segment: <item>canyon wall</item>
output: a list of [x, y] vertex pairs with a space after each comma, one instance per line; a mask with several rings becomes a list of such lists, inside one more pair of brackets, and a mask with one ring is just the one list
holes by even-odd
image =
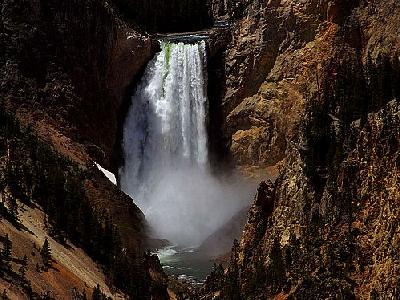
[[[131, 199], [110, 182], [104, 176], [93, 164], [93, 160], [116, 172], [115, 153], [120, 123], [124, 116], [126, 100], [130, 95], [132, 85], [154, 53], [156, 48], [149, 37], [132, 29], [120, 16], [110, 2], [99, 0], [76, 1], [4, 0], [0, 2], [1, 17], [0, 22], [0, 58], [1, 166], [1, 203], [5, 205], [0, 217], [7, 217], [11, 207], [13, 215], [19, 215], [25, 204], [19, 201], [26, 200], [29, 205], [24, 209], [31, 213], [37, 204], [46, 221], [44, 230], [55, 240], [72, 242], [75, 247], [82, 248], [94, 261], [100, 265], [110, 289], [114, 286], [131, 296], [145, 299], [158, 292], [152, 286], [145, 254], [146, 224], [144, 216]], [[66, 288], [61, 281], [47, 287], [56, 294]], [[44, 293], [46, 286], [33, 285], [33, 293]], [[29, 263], [28, 271], [34, 273], [36, 268]], [[20, 284], [11, 278], [7, 284]], [[30, 240], [28, 227], [25, 239]], [[75, 284], [71, 278], [69, 284]]]
[[115, 144], [121, 105], [135, 76], [141, 71], [155, 51], [150, 38], [133, 30], [119, 18], [113, 7], [105, 1], [71, 1], [60, 3], [56, 1], [16, 1], [2, 1], [2, 13], [1, 26], [2, 32], [1, 45], [4, 50], [1, 57], [2, 71], [2, 88], [4, 103], [18, 113], [26, 113], [37, 122], [54, 127], [62, 133], [81, 144], [88, 153], [107, 166], [111, 164], [109, 160]]
[[[0, 98], [2, 122], [0, 140], [2, 180], [1, 196], [41, 206], [49, 226], [55, 228], [54, 238], [70, 240], [116, 276], [109, 279], [126, 293], [138, 298], [165, 297], [165, 280], [155, 259], [144, 256], [145, 222], [141, 211], [93, 166], [93, 159], [115, 172], [117, 168], [121, 128], [132, 87], [157, 47], [143, 31], [184, 31], [202, 29], [214, 20], [227, 20], [231, 31], [225, 51], [219, 45], [209, 60], [210, 134], [213, 161], [229, 158], [232, 164], [248, 175], [258, 179], [277, 178], [260, 184], [240, 242], [234, 242], [228, 270], [216, 269], [210, 276], [203, 290], [205, 300], [219, 295], [222, 299], [309, 298], [399, 298], [399, 187], [399, 176], [400, 17], [400, 4], [395, 0], [368, 1], [322, 0], [229, 0], [166, 2], [85, 0], [81, 1], [1, 0], [0, 41]], [[123, 255], [105, 256], [103, 237], [111, 227], [115, 231], [112, 250]], [[76, 206], [77, 216], [66, 216], [71, 203]], [[98, 232], [92, 232], [87, 228], [97, 228]], [[92, 224], [85, 223], [88, 215]], [[66, 226], [75, 221], [77, 226]]]
[[336, 299], [397, 299], [399, 295], [399, 212], [397, 208], [399, 201], [399, 108], [400, 84], [399, 67], [400, 41], [399, 36], [400, 4], [396, 1], [308, 1], [253, 1], [247, 6], [246, 15], [233, 23], [232, 41], [225, 53], [226, 91], [222, 100], [224, 115], [223, 128], [233, 162], [248, 174], [261, 177], [270, 166], [277, 166], [279, 172], [275, 182], [266, 181], [261, 184], [249, 214], [241, 241], [234, 243], [229, 268], [222, 274], [220, 269], [216, 269], [209, 278], [204, 290], [204, 299], [218, 295], [223, 299], [264, 299], [268, 298], [315, 299], [331, 298]]
[[[307, 1], [300, 3], [289, 1], [269, 1], [265, 3], [258, 1], [230, 1], [241, 7], [244, 16], [238, 20], [236, 14], [231, 12], [232, 39], [225, 52], [224, 61], [225, 79], [220, 83], [225, 91], [222, 97], [223, 122], [222, 126], [234, 163], [251, 175], [256, 175], [267, 167], [274, 166], [284, 157], [288, 139], [293, 133], [295, 125], [304, 109], [305, 98], [313, 97], [317, 89], [321, 66], [332, 56], [325, 52], [329, 50], [329, 38], [333, 38], [335, 29], [329, 25], [345, 22], [346, 13], [351, 7], [347, 4], [325, 1]], [[350, 37], [355, 44], [360, 38], [354, 31]], [[322, 33], [327, 34], [323, 38]]]

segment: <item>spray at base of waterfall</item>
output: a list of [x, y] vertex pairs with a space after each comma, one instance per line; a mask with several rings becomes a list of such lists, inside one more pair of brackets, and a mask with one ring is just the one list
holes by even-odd
[[188, 247], [196, 247], [213, 232], [221, 226], [239, 210], [248, 204], [252, 187], [248, 185], [237, 175], [214, 177], [209, 169], [207, 142], [206, 118], [208, 106], [206, 93], [207, 89], [207, 82], [205, 69], [206, 61], [205, 43], [202, 41], [195, 44], [161, 42], [161, 50], [149, 64], [141, 81], [132, 99], [132, 104], [124, 126], [123, 145], [125, 164], [120, 170], [121, 188], [132, 197], [145, 214], [157, 237], [164, 238], [175, 244]]

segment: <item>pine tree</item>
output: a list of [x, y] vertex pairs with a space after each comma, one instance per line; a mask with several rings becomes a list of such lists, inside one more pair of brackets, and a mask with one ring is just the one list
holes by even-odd
[[94, 287], [92, 295], [92, 300], [100, 300], [101, 298], [101, 293], [99, 284], [96, 284], [98, 285]]
[[8, 300], [9, 298], [7, 294], [6, 288], [5, 290], [4, 288], [1, 298], [3, 300]]
[[92, 295], [92, 300], [103, 300], [107, 299], [105, 295], [106, 294], [103, 294], [100, 288], [100, 287], [98, 283], [96, 287], [94, 287]]
[[4, 202], [0, 202], [0, 221], [6, 213], [6, 207], [4, 206]]
[[51, 295], [50, 291], [46, 291], [41, 293], [41, 298], [39, 299], [45, 300], [49, 300], [53, 299], [51, 296]]
[[41, 254], [44, 266], [47, 268], [51, 266], [51, 251], [47, 237], [46, 236], [44, 243], [40, 252], [40, 254]]
[[234, 241], [231, 253], [230, 264], [228, 271], [228, 275], [226, 279], [226, 283], [225, 292], [224, 290], [225, 297], [228, 297], [233, 300], [240, 300], [241, 298], [241, 294], [239, 282], [238, 283], [239, 277], [239, 272], [238, 259], [240, 248], [239, 243], [237, 239], [234, 239]]
[[6, 234], [5, 237], [3, 249], [1, 253], [2, 259], [4, 263], [4, 265], [8, 268], [10, 268], [11, 264], [12, 254], [12, 243], [10, 239], [9, 238], [8, 234]]
[[23, 258], [22, 262], [21, 263], [21, 267], [19, 269], [20, 274], [22, 278], [25, 278], [26, 272], [28, 268], [28, 259], [26, 255]]
[[269, 266], [268, 273], [269, 277], [268, 279], [272, 286], [272, 290], [277, 293], [279, 289], [283, 284], [285, 280], [286, 275], [285, 266], [279, 240], [276, 238], [273, 243], [271, 251], [269, 256], [271, 261]]

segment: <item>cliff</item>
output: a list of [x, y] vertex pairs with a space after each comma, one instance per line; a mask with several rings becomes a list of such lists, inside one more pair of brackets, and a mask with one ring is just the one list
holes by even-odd
[[204, 289], [204, 300], [218, 295], [221, 299], [354, 299], [395, 299], [399, 297], [398, 280], [399, 274], [398, 211], [396, 207], [400, 199], [398, 178], [399, 140], [399, 33], [400, 7], [397, 1], [309, 1], [253, 1], [246, 4], [245, 16], [234, 21], [232, 40], [225, 53], [225, 78], [223, 99], [223, 129], [233, 163], [250, 175], [263, 177], [262, 172], [276, 165], [280, 171], [275, 181], [261, 184], [252, 207], [241, 240], [233, 245], [230, 265], [223, 275], [219, 269], [212, 273]]
[[[121, 109], [130, 86], [154, 52], [150, 38], [135, 31], [119, 18], [113, 7], [105, 1], [68, 1], [61, 4], [57, 1], [3, 1], [1, 25], [2, 33], [1, 43], [3, 51], [1, 56], [3, 105], [20, 114], [29, 115], [30, 123], [40, 123], [47, 127], [52, 127], [71, 140], [78, 142], [81, 148], [105, 166], [113, 167], [110, 161], [117, 137], [118, 124], [124, 113]], [[77, 160], [85, 162], [85, 154], [75, 154]]]
[[[261, 181], [240, 240], [234, 242], [228, 267], [214, 269], [201, 292], [203, 299], [308, 299], [399, 298], [399, 187], [400, 5], [397, 0], [366, 1], [324, 0], [252, 0], [172, 1], [84, 0], [77, 1], [2, 0], [0, 24], [0, 197], [1, 289], [8, 288], [10, 297], [66, 297], [84, 298], [83, 291], [89, 296], [96, 283], [107, 296], [139, 299], [165, 299], [167, 281], [156, 258], [145, 255], [143, 247], [146, 237], [144, 216], [132, 201], [107, 179], [94, 165], [94, 160], [115, 173], [120, 162], [121, 125], [126, 113], [131, 90], [158, 46], [146, 32], [202, 30], [213, 22], [222, 22], [224, 29], [211, 32], [208, 81], [210, 150], [213, 162], [224, 162]], [[52, 250], [51, 264], [44, 262], [40, 249], [47, 236]], [[233, 230], [232, 236], [239, 236], [240, 230]]]
[[[77, 1], [34, 1], [6, 0], [0, 2], [1, 15], [0, 92], [1, 129], [0, 133], [1, 205], [1, 234], [7, 234], [14, 245], [11, 258], [18, 261], [17, 255], [28, 257], [27, 282], [18, 274], [19, 262], [1, 270], [1, 285], [20, 297], [37, 297], [46, 293], [55, 298], [73, 297], [71, 289], [80, 297], [83, 286], [89, 296], [96, 283], [109, 295], [119, 293], [145, 299], [159, 292], [152, 286], [143, 246], [146, 238], [146, 225], [144, 216], [131, 199], [105, 178], [95, 166], [94, 160], [116, 173], [121, 121], [125, 113], [126, 99], [130, 94], [131, 86], [156, 49], [149, 37], [134, 30], [120, 18], [118, 13], [110, 3], [99, 0]], [[35, 252], [30, 253], [30, 246], [20, 248], [21, 244], [30, 245], [34, 242], [41, 247], [45, 236], [49, 237], [56, 272], [35, 267]], [[44, 222], [38, 220], [35, 229], [26, 219], [28, 215], [43, 216]], [[12, 226], [19, 230], [16, 234], [12, 233]]]

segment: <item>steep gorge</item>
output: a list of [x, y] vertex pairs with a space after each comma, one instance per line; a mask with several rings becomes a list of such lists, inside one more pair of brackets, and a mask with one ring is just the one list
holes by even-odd
[[[396, 0], [369, 1], [319, 0], [291, 1], [227, 0], [174, 2], [166, 9], [153, 9], [165, 6], [165, 2], [157, 1], [154, 7], [145, 1], [73, 1], [62, 2], [44, 1], [2, 0], [1, 9], [1, 106], [22, 128], [22, 133], [15, 133], [12, 167], [24, 160], [21, 192], [30, 195], [34, 186], [28, 179], [41, 174], [35, 164], [54, 170], [36, 157], [38, 144], [55, 157], [52, 163], [62, 171], [55, 189], [64, 190], [69, 176], [78, 178], [74, 183], [95, 214], [106, 210], [106, 219], [110, 217], [136, 267], [145, 277], [132, 279], [140, 286], [140, 300], [152, 296], [166, 297], [166, 281], [156, 262], [147, 260], [141, 247], [145, 240], [145, 225], [142, 214], [134, 204], [93, 167], [93, 159], [117, 173], [122, 127], [130, 94], [146, 65], [159, 47], [152, 37], [139, 31], [186, 31], [203, 29], [216, 20], [226, 20], [230, 26], [224, 32], [210, 40], [209, 76], [210, 118], [209, 136], [211, 160], [218, 163], [222, 160], [250, 177], [267, 181], [260, 185], [240, 243], [234, 243], [228, 268], [223, 275], [220, 268], [211, 274], [201, 293], [203, 299], [262, 299], [276, 298], [315, 299], [330, 298], [395, 299], [399, 297], [399, 234], [398, 230], [399, 172], [399, 107], [400, 7]], [[7, 130], [2, 137], [2, 166], [6, 169], [8, 138]], [[87, 246], [75, 238], [74, 243], [91, 253]], [[38, 141], [32, 144], [25, 140], [31, 133]], [[46, 211], [59, 224], [59, 216]], [[48, 199], [36, 199], [42, 206]], [[129, 287], [119, 287], [134, 295]]]

